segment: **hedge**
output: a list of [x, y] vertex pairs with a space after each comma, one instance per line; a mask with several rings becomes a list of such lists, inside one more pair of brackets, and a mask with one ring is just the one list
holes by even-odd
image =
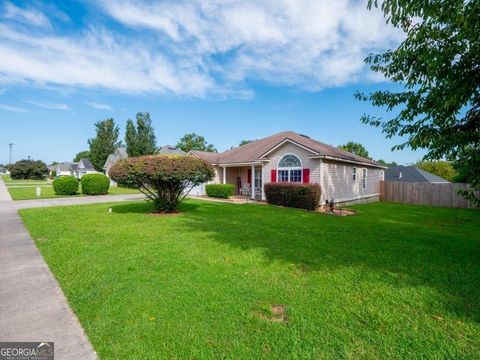
[[319, 205], [321, 190], [319, 184], [306, 184], [284, 183], [267, 183], [265, 186], [265, 193], [268, 203], [288, 207], [311, 210], [315, 210]]
[[206, 192], [209, 197], [220, 198], [228, 198], [233, 195], [234, 195], [235, 190], [235, 186], [231, 184], [208, 184], [210, 185], [206, 185]]
[[117, 182], [120, 186], [139, 189], [154, 205], [157, 212], [175, 212], [183, 200], [187, 191], [193, 187], [201, 184], [213, 179], [215, 174], [214, 168], [207, 162], [194, 156], [166, 155], [151, 155], [134, 158], [130, 158], [118, 161], [109, 171], [110, 178]]
[[77, 179], [75, 177], [71, 176], [60, 176], [54, 180], [52, 184], [55, 194], [60, 195], [75, 195], [78, 191], [79, 187], [79, 183]]
[[103, 195], [107, 194], [110, 186], [110, 179], [106, 175], [102, 174], [87, 174], [81, 177], [81, 181], [82, 193], [88, 195]]

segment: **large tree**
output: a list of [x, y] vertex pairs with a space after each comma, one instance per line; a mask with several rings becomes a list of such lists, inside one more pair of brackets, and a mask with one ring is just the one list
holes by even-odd
[[339, 149], [352, 153], [365, 158], [370, 159], [369, 154], [365, 147], [361, 144], [356, 142], [350, 141], [345, 144], [341, 145], [338, 146]]
[[39, 180], [43, 179], [47, 176], [49, 171], [46, 164], [40, 160], [34, 161], [36, 160], [27, 159], [29, 160], [21, 160], [12, 165], [9, 166], [10, 176], [13, 179], [17, 180], [30, 179]]
[[140, 112], [136, 114], [136, 128], [132, 120], [128, 119], [127, 122], [125, 140], [127, 148], [127, 154], [132, 157], [155, 154], [157, 150], [156, 139], [149, 112], [144, 113]]
[[214, 145], [208, 143], [203, 136], [194, 133], [190, 133], [184, 135], [177, 143], [176, 147], [179, 148], [185, 152], [190, 152], [188, 151], [194, 150], [210, 152], [218, 152]]
[[[384, 0], [380, 5], [383, 12], [392, 25], [404, 31], [406, 36], [397, 49], [378, 54], [372, 54], [365, 59], [371, 69], [400, 86], [400, 90], [379, 90], [367, 95], [362, 93], [355, 94], [358, 99], [371, 102], [375, 107], [384, 107], [390, 111], [398, 110], [386, 119], [365, 114], [362, 118], [363, 122], [380, 128], [387, 137], [401, 136], [406, 140], [395, 146], [394, 150], [409, 147], [415, 150], [421, 148], [428, 150], [425, 159], [447, 159], [455, 167], [476, 190], [480, 189], [480, 1], [450, 0], [427, 1], [417, 0]], [[472, 190], [463, 194], [474, 203], [480, 206], [480, 200]], [[376, 0], [369, 0], [369, 8], [379, 6]]]
[[97, 171], [102, 171], [108, 156], [114, 152], [117, 147], [121, 146], [121, 142], [118, 141], [119, 133], [119, 129], [112, 118], [102, 120], [95, 123], [96, 131], [96, 136], [88, 141], [90, 149], [90, 161]]
[[129, 157], [133, 157], [137, 156], [137, 152], [138, 152], [136, 148], [137, 144], [137, 132], [134, 124], [132, 120], [128, 118], [126, 125], [125, 139], [126, 149], [127, 153]]
[[86, 158], [89, 159], [90, 157], [90, 151], [86, 150], [84, 151], [82, 151], [76, 154], [75, 158], [72, 160], [75, 162], [79, 162], [82, 158]]

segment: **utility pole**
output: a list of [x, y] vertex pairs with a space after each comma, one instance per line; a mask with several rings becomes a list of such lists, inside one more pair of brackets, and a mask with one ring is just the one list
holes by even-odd
[[9, 164], [12, 164], [13, 158], [13, 145], [14, 145], [13, 143], [9, 143]]

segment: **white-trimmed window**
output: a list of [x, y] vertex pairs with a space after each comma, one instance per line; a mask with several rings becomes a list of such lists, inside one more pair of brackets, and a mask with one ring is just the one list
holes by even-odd
[[352, 169], [352, 180], [355, 181], [357, 180], [357, 169], [358, 168], [354, 167]]
[[302, 164], [299, 158], [292, 154], [288, 154], [283, 156], [279, 162], [277, 170], [278, 176], [278, 182], [291, 182], [302, 183]]
[[362, 189], [365, 190], [367, 186], [367, 170], [368, 169], [364, 168], [362, 170]]

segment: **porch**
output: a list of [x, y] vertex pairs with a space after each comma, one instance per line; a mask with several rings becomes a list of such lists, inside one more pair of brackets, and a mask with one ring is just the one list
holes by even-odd
[[227, 165], [219, 167], [219, 174], [220, 182], [224, 184], [231, 184], [235, 186], [235, 195], [238, 196], [248, 198], [254, 200], [264, 200], [266, 199], [263, 187], [263, 168], [262, 164], [242, 165]]

